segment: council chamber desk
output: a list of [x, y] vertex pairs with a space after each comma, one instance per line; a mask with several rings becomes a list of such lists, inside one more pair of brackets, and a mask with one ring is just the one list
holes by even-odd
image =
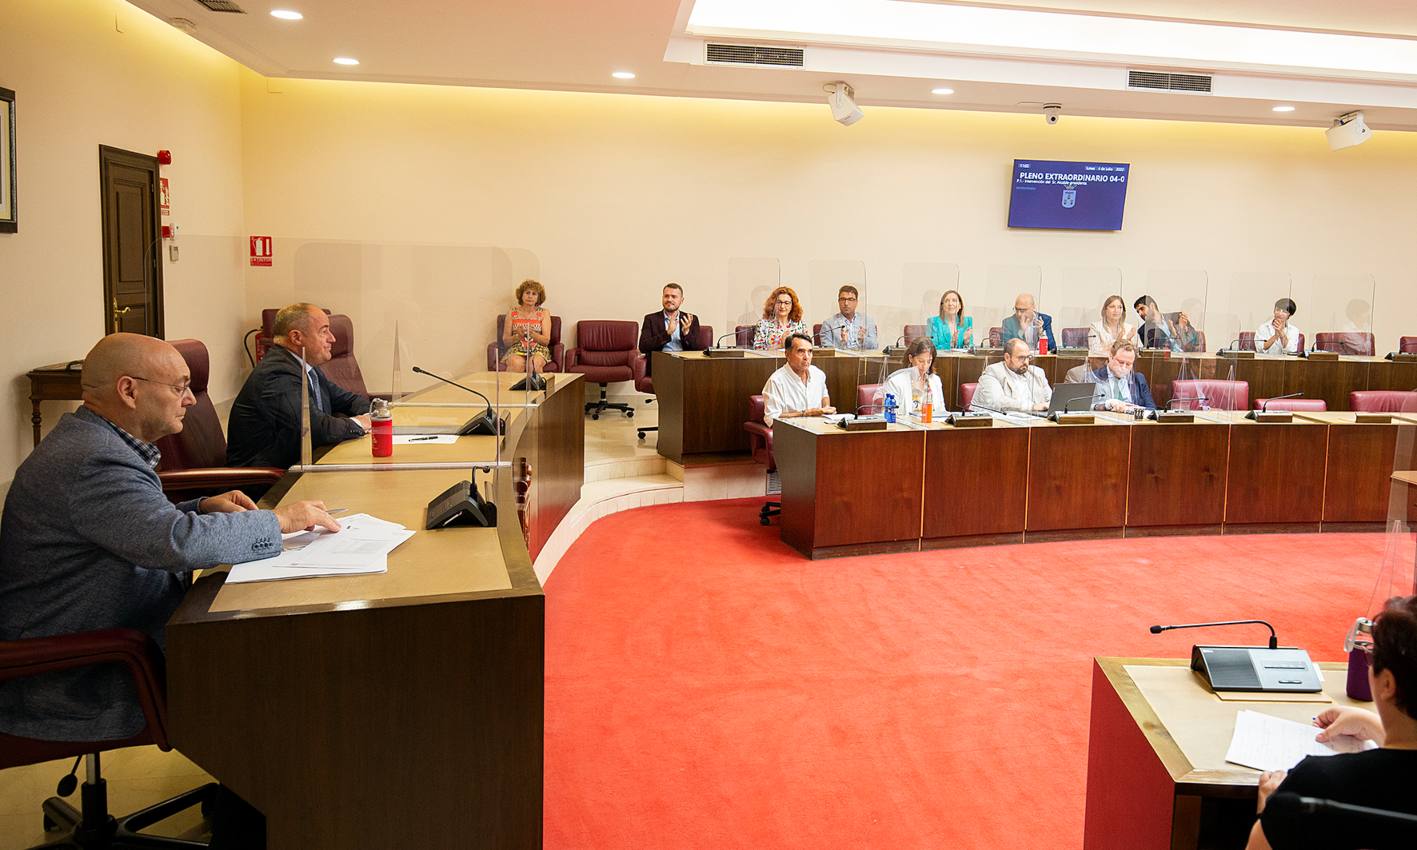
[[1084, 844], [1085, 850], [1193, 850], [1197, 848], [1243, 848], [1254, 821], [1259, 771], [1225, 762], [1237, 712], [1248, 709], [1305, 723], [1327, 705], [1358, 705], [1371, 708], [1371, 703], [1358, 703], [1346, 698], [1346, 663], [1322, 663], [1325, 696], [1332, 702], [1220, 700], [1183, 659], [1096, 658], [1093, 666]]
[[810, 557], [1065, 538], [1260, 531], [1379, 530], [1387, 519], [1391, 471], [1410, 467], [1410, 458], [1397, 459], [1398, 429], [1413, 424], [1398, 417], [1390, 424], [1359, 424], [1352, 413], [1295, 415], [1289, 423], [1256, 423], [1239, 412], [1209, 410], [1190, 423], [1164, 424], [1099, 412], [1093, 424], [1061, 424], [1021, 416], [995, 421], [992, 427], [959, 428], [944, 423], [891, 425], [887, 430], [846, 432], [816, 416], [774, 422], [774, 450], [782, 487], [782, 540]]
[[[711, 357], [701, 352], [653, 353], [654, 388], [659, 408], [658, 452], [676, 463], [691, 462], [695, 457], [748, 452], [748, 440], [742, 426], [748, 413], [748, 396], [759, 393], [769, 375], [785, 361], [779, 353], [746, 352], [743, 357]], [[1217, 355], [1142, 351], [1136, 361], [1136, 370], [1146, 376], [1158, 405], [1164, 406], [1172, 399], [1172, 382], [1180, 377], [1247, 381], [1250, 401], [1295, 393], [1325, 401], [1332, 411], [1348, 410], [1350, 391], [1371, 389], [1410, 390], [1417, 388], [1417, 361], [1392, 362], [1379, 357], [1342, 356], [1331, 361], [1274, 355], [1235, 358]], [[815, 358], [814, 365], [826, 372], [831, 400], [843, 412], [855, 406], [858, 383], [878, 383], [882, 376], [904, 365], [904, 358], [875, 352], [861, 353], [840, 352]], [[986, 366], [1003, 358], [1001, 349], [982, 349], [972, 352], [944, 352], [937, 357], [935, 370], [940, 376], [950, 410], [962, 409], [961, 384], [976, 383]], [[1034, 362], [1054, 385], [1063, 382], [1069, 369], [1085, 363], [1095, 368], [1104, 362], [1078, 349], [1034, 357]]]
[[[557, 375], [543, 404], [503, 409], [508, 421], [503, 457], [532, 476], [520, 513], [512, 475], [502, 473], [496, 493], [498, 527], [423, 530], [425, 504], [469, 473], [466, 469], [396, 469], [304, 473], [281, 500], [315, 499], [404, 524], [418, 533], [389, 556], [386, 574], [303, 579], [225, 586], [225, 571], [209, 572], [196, 583], [167, 627], [170, 738], [177, 749], [265, 813], [271, 850], [370, 847], [462, 848], [470, 846], [532, 848], [541, 846], [545, 599], [531, 564], [546, 539], [579, 496], [584, 468], [583, 385], [576, 375]], [[462, 437], [453, 445], [397, 445], [388, 463], [493, 461], [497, 437]], [[457, 424], [476, 412], [473, 407], [394, 407], [398, 424]], [[371, 462], [368, 437], [340, 444], [321, 459], [324, 464]], [[502, 381], [504, 403], [522, 402], [504, 391], [516, 375], [481, 374], [459, 379], [493, 396], [493, 381]], [[419, 402], [464, 403], [468, 395], [449, 387], [418, 395]]]

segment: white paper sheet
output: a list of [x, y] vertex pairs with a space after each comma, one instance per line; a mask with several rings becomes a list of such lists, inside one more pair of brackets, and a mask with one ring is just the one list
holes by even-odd
[[1377, 743], [1344, 736], [1329, 744], [1317, 742], [1315, 736], [1319, 730], [1314, 726], [1250, 710], [1242, 710], [1237, 713], [1234, 733], [1225, 761], [1260, 770], [1289, 770], [1307, 756], [1326, 756], [1375, 748]]
[[356, 514], [341, 520], [341, 532], [330, 533], [319, 530], [283, 534], [283, 552], [271, 558], [234, 565], [227, 576], [227, 583], [235, 584], [249, 582], [318, 576], [366, 574], [387, 572], [387, 555], [416, 533], [400, 525], [365, 514]]

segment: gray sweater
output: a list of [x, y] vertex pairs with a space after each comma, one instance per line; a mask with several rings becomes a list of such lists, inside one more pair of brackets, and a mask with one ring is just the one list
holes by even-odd
[[[137, 628], [162, 643], [164, 626], [185, 593], [191, 570], [215, 564], [243, 562], [276, 555], [281, 549], [279, 523], [271, 511], [198, 514], [196, 500], [175, 506], [162, 493], [158, 476], [104, 419], [85, 407], [64, 417], [17, 470], [0, 522], [0, 639], [12, 640], [116, 627]], [[54, 740], [100, 740], [135, 735], [144, 724], [129, 677], [113, 668], [96, 668], [47, 674], [0, 685], [0, 732]]]

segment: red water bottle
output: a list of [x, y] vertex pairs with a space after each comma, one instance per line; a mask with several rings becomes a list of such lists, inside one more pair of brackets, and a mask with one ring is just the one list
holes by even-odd
[[393, 419], [387, 403], [384, 399], [375, 398], [371, 409], [372, 457], [391, 457], [393, 450]]
[[1047, 336], [1040, 334], [1038, 342], [1038, 353], [1045, 356], [1048, 352], [1048, 345]]

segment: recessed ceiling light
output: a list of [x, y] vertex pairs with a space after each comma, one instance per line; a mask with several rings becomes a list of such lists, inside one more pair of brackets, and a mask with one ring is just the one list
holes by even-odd
[[270, 12], [270, 15], [278, 19], [289, 21], [296, 21], [303, 20], [303, 14], [297, 11], [284, 9], [275, 9]]
[[1279, 113], [1287, 113], [1295, 111], [1296, 107], [1289, 105], [1279, 105], [1272, 107], [1272, 111]]
[[944, 96], [945, 95], [951, 95], [955, 93], [954, 89], [947, 87], [936, 87], [931, 90], [931, 94]]
[[636, 74], [634, 72], [623, 70], [619, 70], [612, 72], [612, 77], [621, 80], [632, 80], [636, 78]]
[[335, 57], [332, 61], [336, 64], [346, 66], [356, 66], [360, 64], [358, 59], [350, 57]]

